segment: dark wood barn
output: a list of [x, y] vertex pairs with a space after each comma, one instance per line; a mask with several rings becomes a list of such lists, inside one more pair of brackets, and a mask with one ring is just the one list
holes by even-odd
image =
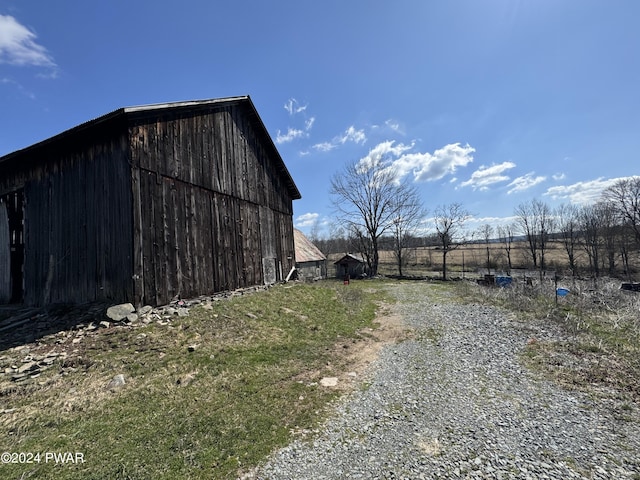
[[0, 158], [0, 303], [19, 302], [31, 305], [101, 301], [162, 305], [179, 296], [183, 298], [282, 280], [294, 264], [293, 201], [301, 196], [249, 96], [123, 108], [83, 124], [44, 141]]

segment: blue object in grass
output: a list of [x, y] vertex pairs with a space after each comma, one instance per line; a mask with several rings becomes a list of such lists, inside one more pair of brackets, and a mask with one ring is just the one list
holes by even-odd
[[556, 292], [558, 296], [563, 297], [570, 293], [570, 290], [565, 288], [557, 288]]

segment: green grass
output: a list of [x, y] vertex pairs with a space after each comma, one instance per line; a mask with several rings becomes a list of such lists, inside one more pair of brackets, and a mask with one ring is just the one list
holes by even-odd
[[[63, 377], [51, 368], [34, 383], [0, 390], [3, 408], [16, 408], [13, 413], [0, 415], [0, 452], [82, 452], [85, 463], [76, 465], [33, 464], [27, 465], [0, 465], [1, 478], [117, 479], [233, 478], [261, 462], [273, 450], [290, 442], [293, 431], [314, 426], [325, 414], [327, 405], [336, 395], [335, 390], [318, 387], [316, 381], [342, 367], [333, 347], [339, 340], [360, 338], [359, 330], [373, 325], [377, 303], [382, 297], [376, 282], [366, 281], [345, 286], [334, 281], [317, 284], [278, 286], [263, 292], [213, 303], [212, 309], [193, 308], [189, 317], [177, 319], [167, 326], [151, 325], [133, 330], [112, 328], [84, 339], [64, 362], [76, 369]], [[126, 385], [113, 391], [105, 388], [111, 378], [120, 372], [126, 377]], [[52, 349], [56, 347], [53, 337], [48, 340]]]

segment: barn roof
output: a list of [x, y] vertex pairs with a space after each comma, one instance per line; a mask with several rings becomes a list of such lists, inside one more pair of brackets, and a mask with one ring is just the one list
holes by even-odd
[[334, 262], [334, 264], [351, 263], [364, 263], [364, 258], [360, 255], [349, 253], [348, 253], [338, 260]]
[[302, 263], [326, 260], [326, 256], [298, 229], [294, 229], [295, 257], [296, 263]]
[[125, 120], [156, 117], [165, 112], [192, 112], [205, 111], [211, 107], [233, 105], [243, 108], [253, 126], [276, 162], [276, 167], [284, 179], [292, 199], [300, 199], [301, 195], [257, 111], [250, 97], [246, 96], [240, 96], [201, 100], [161, 103], [120, 108], [104, 115], [88, 121], [54, 136], [32, 145], [0, 157], [0, 168], [5, 164], [21, 160], [27, 155], [48, 146], [75, 139], [80, 135], [85, 136], [89, 133], [96, 133], [102, 129], [109, 129], [116, 125], [122, 125]]

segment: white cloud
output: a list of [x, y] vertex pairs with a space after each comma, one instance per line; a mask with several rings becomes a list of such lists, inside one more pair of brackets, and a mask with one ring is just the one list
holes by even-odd
[[567, 199], [573, 204], [583, 205], [592, 203], [599, 200], [600, 196], [604, 190], [623, 178], [605, 179], [601, 177], [594, 180], [575, 183], [571, 185], [550, 187], [543, 195], [549, 196], [555, 200], [560, 200]]
[[305, 131], [289, 127], [287, 132], [284, 134], [281, 133], [279, 129], [277, 132], [276, 141], [277, 144], [287, 143], [293, 141], [294, 139], [303, 137], [306, 135]]
[[0, 15], [0, 63], [5, 63], [13, 65], [24, 66], [30, 65], [32, 66], [55, 67], [55, 62], [45, 47], [42, 46], [35, 42], [37, 36], [31, 31], [17, 21], [14, 17]]
[[308, 131], [312, 128], [315, 122], [315, 117], [311, 117], [305, 121], [305, 130]]
[[531, 172], [515, 179], [510, 183], [508, 185], [511, 189], [507, 191], [508, 194], [521, 192], [526, 190], [546, 180], [546, 177], [542, 176], [534, 176], [534, 172]]
[[306, 213], [301, 215], [296, 218], [295, 223], [296, 227], [303, 227], [301, 228], [313, 226], [320, 216], [320, 214], [316, 213]]
[[390, 119], [389, 119], [385, 121], [385, 125], [393, 131], [401, 134], [404, 135], [404, 131], [402, 130], [400, 125], [397, 121]]
[[500, 164], [487, 167], [483, 165], [471, 175], [470, 179], [461, 183], [461, 187], [470, 186], [475, 190], [478, 189], [482, 191], [487, 190], [490, 185], [501, 182], [508, 181], [510, 177], [502, 174], [505, 171], [516, 167], [515, 163], [506, 161]]
[[404, 152], [409, 150], [413, 148], [415, 144], [406, 145], [401, 143], [394, 145], [396, 141], [386, 141], [379, 144], [370, 150], [369, 157], [381, 159], [387, 155], [391, 155], [396, 157], [400, 157]]
[[313, 145], [314, 150], [315, 149], [323, 152], [327, 152], [332, 150], [337, 147], [337, 145], [330, 142], [323, 142]]
[[298, 101], [294, 98], [290, 98], [285, 104], [284, 107], [290, 115], [294, 115], [305, 111], [307, 107], [307, 105], [300, 105]]
[[387, 119], [384, 123], [384, 125], [373, 124], [369, 127], [373, 131], [379, 131], [383, 130], [388, 132], [389, 131], [400, 134], [400, 135], [404, 136], [406, 132], [404, 130], [401, 124], [397, 120], [391, 119]]
[[312, 128], [315, 121], [315, 117], [312, 117], [305, 121], [304, 129], [298, 129], [290, 127], [288, 128], [287, 132], [283, 134], [280, 130], [277, 131], [276, 140], [276, 144], [281, 144], [290, 142], [298, 138], [304, 138], [309, 137], [309, 132]]
[[499, 224], [506, 224], [511, 223], [517, 220], [518, 216], [500, 217], [493, 217], [489, 216], [481, 217], [477, 217], [473, 216], [468, 219], [469, 222], [473, 222], [479, 224], [492, 224], [490, 225]]
[[292, 116], [302, 113], [305, 118], [303, 127], [299, 128], [292, 127], [288, 127], [287, 132], [283, 133], [279, 130], [277, 131], [276, 140], [275, 140], [277, 144], [281, 144], [288, 143], [300, 138], [308, 138], [310, 134], [309, 132], [313, 127], [316, 120], [314, 116], [307, 118], [305, 112], [307, 108], [307, 105], [300, 105], [298, 101], [294, 98], [290, 98], [284, 105], [285, 110]]
[[358, 144], [362, 144], [366, 142], [366, 136], [363, 129], [359, 129], [361, 130], [356, 130], [354, 126], [349, 126], [343, 135], [339, 137], [339, 143], [344, 144], [347, 142], [352, 142]]
[[[413, 144], [407, 145], [400, 143], [396, 145], [394, 141], [388, 140], [377, 145], [369, 151], [369, 153], [359, 161], [358, 166], [368, 166], [375, 165], [381, 162], [393, 163], [394, 167], [399, 170], [399, 166], [397, 164], [399, 157], [401, 157], [404, 152], [413, 148]], [[407, 173], [403, 173], [398, 176], [403, 177]]]
[[567, 176], [563, 173], [557, 173], [553, 175], [552, 174], [552, 178], [557, 181], [562, 180]]
[[353, 126], [349, 126], [343, 133], [334, 137], [331, 141], [323, 142], [313, 145], [314, 149], [324, 152], [330, 151], [338, 147], [347, 143], [364, 144], [367, 139], [366, 135], [363, 129], [358, 130]]
[[449, 174], [454, 174], [459, 167], [464, 167], [473, 161], [472, 153], [476, 150], [468, 144], [463, 146], [458, 143], [446, 145], [440, 149], [436, 150], [432, 154], [428, 152], [422, 153], [409, 153], [400, 157], [394, 164], [399, 170], [402, 176], [411, 172], [415, 181], [432, 181], [440, 179]]
[[440, 179], [448, 174], [454, 174], [459, 167], [465, 166], [473, 161], [474, 148], [468, 145], [462, 146], [458, 143], [447, 145], [431, 153], [427, 152], [409, 152], [415, 147], [415, 143], [406, 144], [388, 140], [377, 145], [364, 157], [359, 162], [360, 167], [383, 162], [396, 171], [398, 181], [408, 175], [412, 175], [414, 181], [431, 181]]
[[[497, 230], [497, 227], [504, 226], [512, 224], [517, 220], [517, 216], [499, 217], [491, 217], [487, 216], [483, 217], [477, 217], [473, 216], [468, 218], [466, 222], [468, 228], [472, 230], [477, 228], [483, 225], [488, 224], [492, 226]], [[494, 230], [494, 236], [498, 236], [498, 232]]]

